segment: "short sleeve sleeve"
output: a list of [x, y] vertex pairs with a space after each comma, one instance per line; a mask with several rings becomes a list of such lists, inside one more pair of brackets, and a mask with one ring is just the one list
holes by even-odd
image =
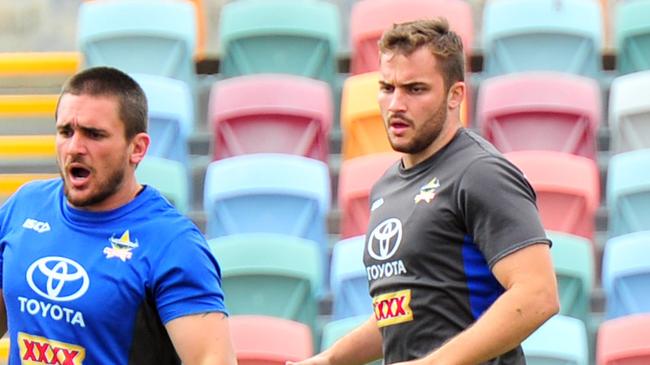
[[160, 257], [157, 264], [153, 269], [153, 292], [161, 320], [166, 323], [175, 318], [199, 313], [214, 312], [221, 312], [227, 314], [221, 283], [221, 274], [219, 265], [209, 249], [207, 243], [201, 234], [194, 229], [176, 239]]
[[541, 224], [535, 201], [535, 192], [521, 172], [513, 165], [505, 159], [494, 156], [477, 159], [467, 169], [459, 182], [458, 203], [466, 228], [485, 257], [490, 268], [501, 258], [521, 248], [540, 242], [550, 243]]

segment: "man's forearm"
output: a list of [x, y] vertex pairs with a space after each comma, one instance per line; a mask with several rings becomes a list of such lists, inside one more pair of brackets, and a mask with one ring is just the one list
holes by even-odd
[[343, 337], [339, 340], [330, 348], [320, 355], [327, 358], [329, 363], [333, 365], [364, 364], [378, 359], [382, 357], [382, 338], [375, 320], [373, 316], [353, 331]]

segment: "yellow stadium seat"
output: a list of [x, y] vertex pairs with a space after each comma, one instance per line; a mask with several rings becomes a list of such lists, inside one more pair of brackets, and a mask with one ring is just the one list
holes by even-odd
[[46, 158], [50, 157], [54, 158], [55, 154], [55, 137], [51, 135], [0, 135], [0, 159], [18, 159], [41, 158]]
[[2, 337], [4, 338], [0, 338], [0, 364], [7, 364], [8, 362], [9, 350], [10, 343], [9, 342], [9, 338], [7, 337]]
[[5, 198], [9, 196], [15, 192], [19, 187], [28, 182], [33, 180], [44, 179], [48, 179], [53, 178], [59, 176], [58, 174], [38, 173], [24, 173], [22, 174], [0, 174], [0, 198]]
[[0, 76], [39, 75], [60, 75], [69, 76], [75, 73], [79, 68], [81, 56], [78, 52], [18, 52], [16, 53], [0, 53]]
[[0, 95], [0, 118], [13, 117], [40, 117], [45, 116], [53, 118], [55, 112], [58, 95]]

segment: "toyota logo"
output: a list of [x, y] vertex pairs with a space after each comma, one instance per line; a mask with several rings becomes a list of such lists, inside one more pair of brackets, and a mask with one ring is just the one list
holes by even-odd
[[82, 266], [76, 262], [67, 258], [61, 257], [50, 256], [41, 258], [30, 265], [26, 273], [26, 279], [32, 290], [45, 298], [55, 301], [71, 301], [79, 298], [85, 294], [89, 286], [89, 279], [88, 275]]
[[377, 260], [385, 260], [393, 256], [399, 247], [402, 237], [402, 224], [400, 220], [396, 218], [389, 218], [374, 228], [370, 235], [368, 243], [368, 252], [371, 257]]

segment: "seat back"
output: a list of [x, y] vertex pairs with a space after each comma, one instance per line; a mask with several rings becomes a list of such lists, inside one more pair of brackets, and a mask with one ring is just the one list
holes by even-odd
[[78, 36], [79, 48], [83, 54], [86, 67], [99, 66], [113, 66], [126, 72], [152, 74], [178, 79], [186, 82], [193, 89], [196, 82], [196, 76], [193, 58], [196, 46], [196, 20], [195, 7], [191, 2], [179, 1], [135, 0], [124, 0], [120, 1], [94, 1], [82, 3], [79, 9]]
[[619, 236], [609, 239], [606, 244], [603, 259], [603, 286], [607, 300], [607, 318], [614, 318], [639, 313], [650, 313], [650, 263], [648, 259], [650, 255], [650, 231], [640, 231]]
[[646, 0], [642, 1], [628, 1], [616, 3], [616, 30], [615, 30], [617, 50], [617, 67], [620, 74], [625, 74], [645, 70], [650, 70], [650, 2]]
[[591, 312], [590, 300], [593, 291], [595, 275], [595, 264], [594, 245], [586, 238], [560, 232], [548, 231], [547, 233], [553, 244], [551, 251], [557, 281], [560, 300], [560, 314], [568, 316], [582, 320], [586, 325], [589, 321], [589, 316]]
[[314, 242], [291, 236], [272, 234], [240, 234], [216, 238], [209, 241], [210, 248], [220, 263], [222, 270], [222, 285], [229, 310], [232, 315], [248, 314], [267, 315], [301, 322], [315, 329], [318, 310], [318, 293], [322, 288], [323, 277], [322, 258], [317, 246]]
[[615, 78], [611, 85], [609, 103], [609, 123], [611, 140], [610, 149], [613, 153], [617, 153], [646, 148], [650, 148], [650, 104], [645, 96], [644, 92], [650, 88], [650, 71], [641, 71]]
[[265, 152], [295, 154], [327, 162], [329, 151], [328, 144], [333, 115], [333, 104], [331, 90], [325, 82], [304, 77], [285, 74], [258, 74], [225, 79], [214, 84], [210, 98], [209, 118], [214, 136], [214, 160], [245, 154]]
[[531, 365], [589, 365], [589, 352], [587, 335], [587, 331], [584, 322], [577, 319], [561, 315], [555, 315], [529, 336], [522, 344], [526, 360], [526, 364]]
[[610, 237], [643, 230], [650, 230], [650, 170], [642, 167], [650, 165], [650, 149], [643, 149], [617, 154], [609, 160], [607, 188], [607, 205], [609, 209], [609, 225], [608, 230]]
[[301, 323], [276, 317], [256, 315], [234, 315], [229, 318], [230, 333], [239, 365], [283, 365], [288, 361], [297, 361], [305, 359], [313, 355], [312, 335], [309, 327]]
[[185, 82], [163, 76], [143, 74], [132, 74], [134, 79], [142, 88], [147, 98], [149, 123], [148, 132], [151, 138], [151, 143], [146, 155], [169, 159], [177, 161], [184, 165], [188, 165], [188, 139], [194, 129], [194, 104], [191, 91]]
[[537, 193], [537, 204], [543, 224], [545, 229], [569, 233], [593, 240], [595, 215], [600, 199], [600, 185], [598, 168], [594, 160], [579, 156], [551, 151], [518, 151], [505, 154], [506, 157], [522, 170]]
[[299, 75], [324, 81], [333, 87], [337, 71], [336, 54], [340, 37], [339, 15], [335, 5], [322, 1], [260, 0], [243, 0], [225, 4], [221, 10], [220, 27], [219, 31], [221, 60], [220, 71], [225, 78], [254, 73], [283, 73]]
[[58, 95], [0, 95], [0, 134], [9, 135], [32, 135], [39, 134], [52, 136], [56, 132], [55, 123], [52, 122], [56, 109], [58, 99]]
[[160, 191], [164, 197], [168, 199], [181, 213], [186, 214], [189, 212], [191, 203], [190, 194], [189, 178], [186, 166], [177, 161], [153, 156], [146, 156], [140, 163], [136, 170], [136, 177], [140, 183], [151, 185]]
[[601, 117], [600, 89], [596, 81], [584, 77], [551, 72], [527, 72], [494, 77], [486, 80], [481, 83], [477, 109], [477, 123], [484, 137], [494, 144], [501, 152], [508, 152], [522, 150], [546, 150], [563, 152], [595, 159], [597, 154], [596, 139]]
[[462, 39], [466, 55], [470, 55], [472, 50], [474, 30], [471, 5], [467, 1], [457, 0], [361, 0], [354, 4], [350, 17], [351, 60], [350, 71], [354, 75], [378, 70], [379, 62], [379, 53], [378, 42], [384, 32], [394, 24], [424, 18], [445, 17], [449, 22], [452, 30], [459, 34]]
[[339, 241], [334, 246], [332, 255], [330, 279], [330, 285], [333, 296], [333, 319], [340, 319], [364, 314], [367, 319], [373, 310], [372, 301], [369, 294], [367, 274], [363, 261], [363, 255], [365, 247], [365, 236], [361, 235]]
[[346, 238], [365, 234], [366, 232], [370, 214], [370, 207], [369, 196], [372, 187], [392, 164], [396, 163], [400, 159], [400, 154], [393, 152], [386, 152], [384, 153], [369, 154], [342, 161], [340, 168], [338, 190], [338, 201], [341, 212], [340, 229], [341, 238]]
[[642, 314], [632, 315], [606, 321], [601, 324], [598, 330], [597, 338], [596, 359], [598, 365], [644, 365], [650, 363], [650, 314], [646, 313]]
[[24, 184], [33, 180], [49, 179], [58, 177], [58, 174], [38, 173], [14, 173], [8, 174], [0, 173], [0, 204], [3, 202], [13, 194]]
[[3, 94], [9, 93], [26, 94], [28, 93], [51, 94], [58, 93], [66, 79], [76, 73], [81, 62], [81, 55], [77, 52], [0, 52], [0, 88]]
[[500, 0], [486, 3], [483, 13], [483, 21], [482, 42], [485, 60], [484, 71], [490, 76], [532, 70], [544, 70], [565, 72], [598, 78], [601, 73], [600, 53], [602, 46], [602, 18], [599, 4], [594, 1], [570, 0]]

